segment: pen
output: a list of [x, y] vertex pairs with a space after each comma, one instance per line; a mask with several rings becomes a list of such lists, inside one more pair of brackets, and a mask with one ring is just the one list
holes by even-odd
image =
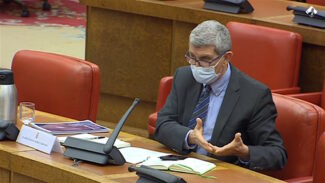
[[98, 136], [94, 137], [89, 139], [102, 139], [106, 137], [103, 136]]
[[150, 156], [147, 156], [146, 158], [139, 162], [135, 163], [136, 164], [140, 164], [150, 159]]

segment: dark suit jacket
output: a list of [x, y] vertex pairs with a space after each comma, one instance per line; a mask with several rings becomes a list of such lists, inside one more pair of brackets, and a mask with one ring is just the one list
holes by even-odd
[[[266, 86], [244, 74], [234, 67], [230, 65], [231, 69], [231, 77], [218, 115], [210, 142], [212, 144], [221, 147], [231, 142], [234, 138], [236, 132], [241, 132], [244, 143], [249, 146], [250, 158], [248, 168], [258, 170], [283, 168], [287, 160], [287, 154], [282, 139], [275, 126], [275, 121], [277, 113], [270, 90]], [[190, 67], [188, 66], [177, 69], [174, 78], [171, 92], [163, 108], [158, 114], [156, 129], [155, 134], [155, 139], [176, 151], [180, 153], [190, 153], [184, 147], [184, 140], [189, 130], [187, 126], [198, 100], [203, 85], [194, 80]], [[240, 164], [237, 157], [232, 157], [216, 157], [221, 160]], [[209, 156], [215, 157], [210, 153]]]

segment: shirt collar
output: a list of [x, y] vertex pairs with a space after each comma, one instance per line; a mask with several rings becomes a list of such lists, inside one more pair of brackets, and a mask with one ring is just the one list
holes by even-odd
[[225, 90], [229, 82], [231, 74], [230, 64], [228, 62], [227, 70], [223, 76], [215, 82], [210, 85], [213, 93], [217, 96], [220, 95], [223, 90]]

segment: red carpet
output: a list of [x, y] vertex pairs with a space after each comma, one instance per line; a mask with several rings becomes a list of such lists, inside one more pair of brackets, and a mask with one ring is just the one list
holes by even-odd
[[51, 4], [52, 8], [50, 11], [42, 11], [42, 0], [25, 0], [23, 1], [27, 6], [30, 13], [30, 17], [20, 17], [21, 12], [21, 8], [17, 5], [15, 3], [11, 3], [7, 4], [0, 0], [0, 24], [5, 25], [29, 25], [52, 26], [64, 26], [85, 27], [86, 19], [86, 6], [79, 4], [79, 0], [49, 0], [48, 2]]

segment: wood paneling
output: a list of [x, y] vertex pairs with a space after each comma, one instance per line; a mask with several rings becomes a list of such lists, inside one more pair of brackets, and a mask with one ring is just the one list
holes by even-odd
[[156, 86], [160, 78], [170, 73], [171, 43], [171, 21], [157, 18], [114, 11], [108, 11], [98, 8], [91, 8], [92, 16], [88, 16], [87, 33], [87, 59], [98, 64], [101, 70], [101, 92], [113, 95], [122, 96], [132, 98], [136, 96], [145, 101], [156, 101], [157, 87], [153, 88], [152, 86]]

